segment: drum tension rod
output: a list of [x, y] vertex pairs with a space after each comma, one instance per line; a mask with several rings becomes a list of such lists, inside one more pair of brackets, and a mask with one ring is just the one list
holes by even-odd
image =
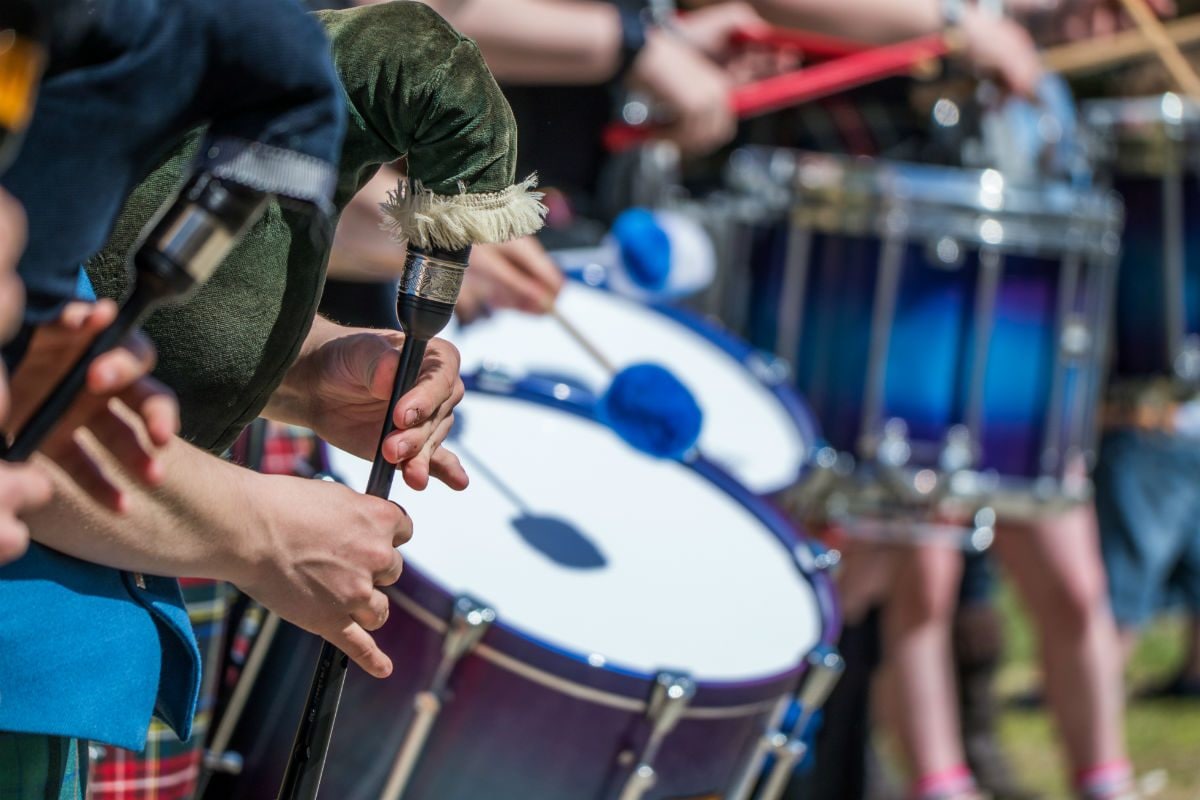
[[781, 730], [774, 733], [769, 739], [775, 762], [758, 795], [756, 800], [777, 800], [781, 797], [794, 770], [807, 754], [808, 744], [806, 737], [807, 730], [814, 714], [824, 706], [844, 671], [846, 662], [833, 647], [819, 647], [808, 656], [808, 673], [796, 697], [800, 713], [789, 734]]
[[653, 766], [664, 739], [677, 725], [696, 691], [695, 682], [686, 674], [663, 671], [657, 675], [647, 710], [646, 715], [652, 726], [651, 732], [638, 761], [619, 796], [619, 800], [640, 800], [657, 782], [657, 774]]
[[441, 661], [428, 687], [414, 698], [414, 716], [393, 764], [383, 791], [380, 796], [381, 800], [401, 800], [446, 699], [446, 689], [454, 669], [459, 662], [480, 640], [497, 616], [493, 608], [466, 594], [457, 597], [443, 643]]

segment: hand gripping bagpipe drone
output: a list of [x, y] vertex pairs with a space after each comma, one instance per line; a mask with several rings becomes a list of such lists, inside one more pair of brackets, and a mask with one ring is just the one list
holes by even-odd
[[[273, 196], [318, 216], [313, 235], [324, 236], [345, 118], [333, 66], [318, 25], [287, 0], [177, 0], [159, 3], [128, 0], [95, 0], [82, 9], [72, 0], [61, 0], [52, 7], [49, 69], [23, 151], [3, 183], [25, 205], [30, 221], [29, 245], [19, 267], [30, 293], [26, 321], [49, 320], [72, 294], [81, 264], [104, 245], [125, 199], [166, 148], [200, 125], [207, 126], [181, 189], [152, 220], [129, 259], [130, 287], [116, 320], [91, 343], [17, 433], [5, 455], [8, 460], [27, 460], [61, 419], [82, 388], [92, 360], [119, 344], [156, 305], [185, 296], [205, 282], [261, 214]], [[273, 53], [270, 62], [260, 57], [264, 45]]]

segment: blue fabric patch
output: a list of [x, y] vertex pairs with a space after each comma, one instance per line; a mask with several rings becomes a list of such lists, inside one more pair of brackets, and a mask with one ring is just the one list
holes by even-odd
[[155, 709], [182, 739], [188, 737], [198, 692], [200, 664], [197, 648], [176, 581], [146, 576], [144, 589], [127, 573], [76, 559], [34, 543], [24, 557], [0, 568], [0, 692], [0, 730], [84, 738], [138, 751], [144, 747], [149, 721]]
[[703, 414], [693, 395], [671, 372], [656, 364], [638, 364], [620, 370], [599, 402], [598, 417], [631, 446], [650, 455], [661, 458], [678, 459], [695, 445], [701, 433]]
[[622, 260], [629, 278], [641, 288], [652, 291], [660, 290], [666, 285], [671, 266], [671, 243], [666, 233], [658, 223], [653, 213], [643, 208], [632, 208], [621, 213], [613, 223], [612, 233], [618, 244]]
[[97, 301], [97, 296], [87, 272], [81, 267], [78, 273], [76, 285], [75, 296], [78, 299], [93, 302]]

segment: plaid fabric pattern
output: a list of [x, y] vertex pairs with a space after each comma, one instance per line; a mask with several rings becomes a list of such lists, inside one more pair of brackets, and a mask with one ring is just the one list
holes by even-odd
[[[145, 752], [135, 753], [117, 748], [94, 748], [87, 795], [88, 800], [191, 800], [195, 791], [218, 685], [226, 655], [222, 651], [229, 607], [235, 590], [230, 585], [195, 579], [183, 579], [180, 583], [203, 658], [203, 683], [191, 740], [180, 743], [171, 731], [156, 720], [152, 722]], [[259, 472], [310, 477], [321, 468], [316, 437], [307, 429], [259, 420], [230, 450], [230, 459], [249, 466], [258, 460]], [[235, 636], [230, 662], [225, 668], [231, 680], [236, 677], [260, 619], [249, 613]], [[255, 436], [261, 444], [260, 454], [251, 443]], [[25, 796], [16, 795], [11, 800], [26, 800]], [[0, 800], [10, 800], [9, 796], [0, 794]]]
[[314, 434], [309, 430], [301, 427], [268, 422], [264, 449], [259, 471], [265, 474], [311, 477], [318, 471], [318, 459], [317, 441]]
[[215, 681], [220, 672], [225, 618], [232, 590], [227, 584], [197, 579], [182, 579], [181, 585], [191, 621], [197, 637], [202, 657], [202, 687], [192, 738], [183, 743], [159, 720], [152, 720], [145, 751], [138, 753], [112, 747], [93, 747], [91, 769], [87, 797], [91, 800], [187, 800], [193, 796], [215, 695]]
[[83, 743], [74, 739], [41, 735], [0, 732], [0, 800], [84, 800], [86, 771], [80, 768]]

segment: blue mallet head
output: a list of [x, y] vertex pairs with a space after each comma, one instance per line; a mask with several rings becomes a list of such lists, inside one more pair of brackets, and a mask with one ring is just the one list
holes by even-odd
[[679, 459], [697, 443], [702, 427], [702, 412], [691, 392], [670, 372], [661, 366], [646, 363], [629, 366], [617, 373], [608, 389], [600, 399], [598, 409], [600, 419], [629, 444], [640, 451], [659, 458]]
[[614, 221], [611, 232], [618, 245], [628, 277], [639, 287], [648, 291], [660, 291], [666, 286], [671, 267], [672, 248], [670, 239], [652, 212], [643, 208], [632, 208], [621, 213]]

